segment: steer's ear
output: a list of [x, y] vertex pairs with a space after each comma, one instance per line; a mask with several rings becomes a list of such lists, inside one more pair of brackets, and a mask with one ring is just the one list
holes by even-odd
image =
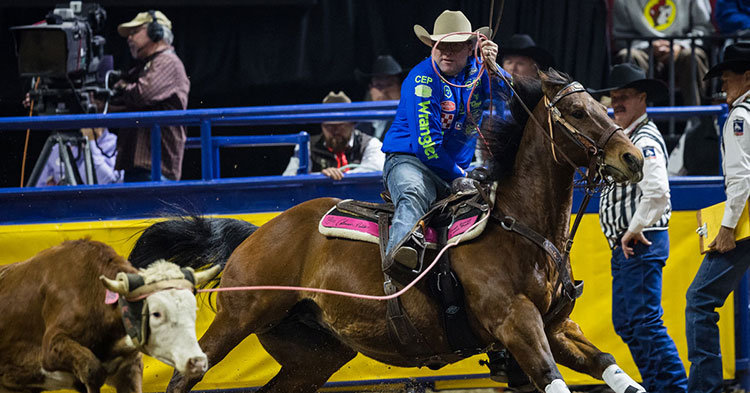
[[119, 272], [116, 276], [115, 280], [110, 279], [102, 275], [99, 277], [107, 289], [111, 290], [110, 291], [125, 295], [129, 293], [129, 283], [127, 275], [123, 272]]
[[222, 270], [222, 266], [217, 264], [211, 268], [203, 271], [196, 272], [194, 273], [195, 279], [195, 286], [197, 287], [207, 282], [218, 274]]

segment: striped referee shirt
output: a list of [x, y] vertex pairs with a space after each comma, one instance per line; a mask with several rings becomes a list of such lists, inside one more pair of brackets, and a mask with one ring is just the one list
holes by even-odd
[[670, 194], [667, 170], [667, 150], [660, 132], [652, 121], [651, 122], [645, 113], [624, 130], [636, 147], [640, 149], [644, 157], [643, 180], [636, 184], [616, 185], [601, 195], [599, 207], [600, 225], [612, 249], [619, 244], [619, 240], [626, 231], [637, 233], [644, 231], [667, 229], [671, 211]]

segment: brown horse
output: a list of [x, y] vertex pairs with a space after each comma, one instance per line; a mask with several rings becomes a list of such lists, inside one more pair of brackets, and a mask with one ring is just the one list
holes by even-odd
[[[574, 302], [553, 313], [553, 305], [563, 294], [555, 285], [559, 272], [549, 255], [528, 239], [503, 229], [498, 221], [489, 221], [483, 234], [450, 250], [454, 270], [463, 285], [468, 316], [473, 333], [487, 347], [505, 347], [510, 351], [538, 389], [549, 392], [568, 391], [555, 362], [606, 381], [618, 393], [644, 391], [615, 365], [614, 357], [599, 350], [584, 337], [577, 324], [568, 318]], [[641, 180], [642, 155], [607, 115], [605, 108], [565, 75], [552, 71], [541, 74], [541, 84], [517, 82], [520, 99], [537, 104], [532, 113], [538, 122], [529, 121], [514, 101], [514, 117], [521, 126], [502, 126], [505, 137], [487, 129], [495, 162], [493, 174], [498, 190], [493, 209], [515, 217], [563, 250], [568, 235], [575, 169], [562, 158], [567, 155], [577, 166], [589, 166], [618, 182]], [[256, 334], [264, 348], [282, 367], [278, 374], [262, 388], [261, 392], [314, 392], [359, 352], [382, 363], [403, 367], [422, 366], [416, 359], [402, 355], [397, 345], [389, 338], [385, 302], [298, 291], [238, 291], [218, 293], [216, 317], [199, 342], [213, 367], [249, 334]], [[318, 221], [339, 200], [324, 197], [306, 202], [287, 210], [258, 229], [235, 249], [227, 261], [220, 285], [224, 287], [271, 285], [314, 287], [372, 295], [383, 295], [383, 276], [378, 245], [323, 236], [318, 231]], [[453, 352], [442, 329], [441, 308], [419, 285], [402, 296], [403, 308], [438, 356]], [[167, 391], [189, 391], [200, 379], [188, 379], [175, 374]], [[516, 155], [503, 151], [503, 146], [517, 145]], [[561, 116], [548, 123], [548, 113], [557, 110]], [[598, 144], [604, 154], [594, 157]], [[553, 131], [538, 127], [551, 124]], [[563, 267], [571, 274], [567, 259]], [[554, 144], [544, 136], [551, 133]]]

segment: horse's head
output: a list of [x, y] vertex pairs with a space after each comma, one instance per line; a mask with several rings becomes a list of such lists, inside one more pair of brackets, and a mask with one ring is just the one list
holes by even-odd
[[[566, 149], [566, 153], [576, 165], [589, 167], [619, 183], [630, 181], [637, 182], [642, 179], [643, 156], [640, 152], [607, 114], [606, 108], [592, 97], [578, 82], [574, 82], [566, 75], [551, 69], [547, 72], [539, 72], [544, 96], [543, 101], [549, 115], [549, 121], [558, 125], [557, 130], [566, 134], [570, 138], [555, 138], [555, 144], [561, 146], [574, 145], [578, 146]], [[549, 123], [545, 121], [543, 125], [547, 128]]]

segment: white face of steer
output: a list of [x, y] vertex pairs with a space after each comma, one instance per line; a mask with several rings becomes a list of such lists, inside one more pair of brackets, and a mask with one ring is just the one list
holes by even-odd
[[175, 368], [179, 373], [189, 377], [201, 376], [207, 369], [207, 358], [197, 343], [195, 322], [196, 318], [196, 299], [192, 292], [186, 289], [169, 289], [153, 293], [144, 300], [148, 304], [150, 333], [144, 349], [147, 354]]

